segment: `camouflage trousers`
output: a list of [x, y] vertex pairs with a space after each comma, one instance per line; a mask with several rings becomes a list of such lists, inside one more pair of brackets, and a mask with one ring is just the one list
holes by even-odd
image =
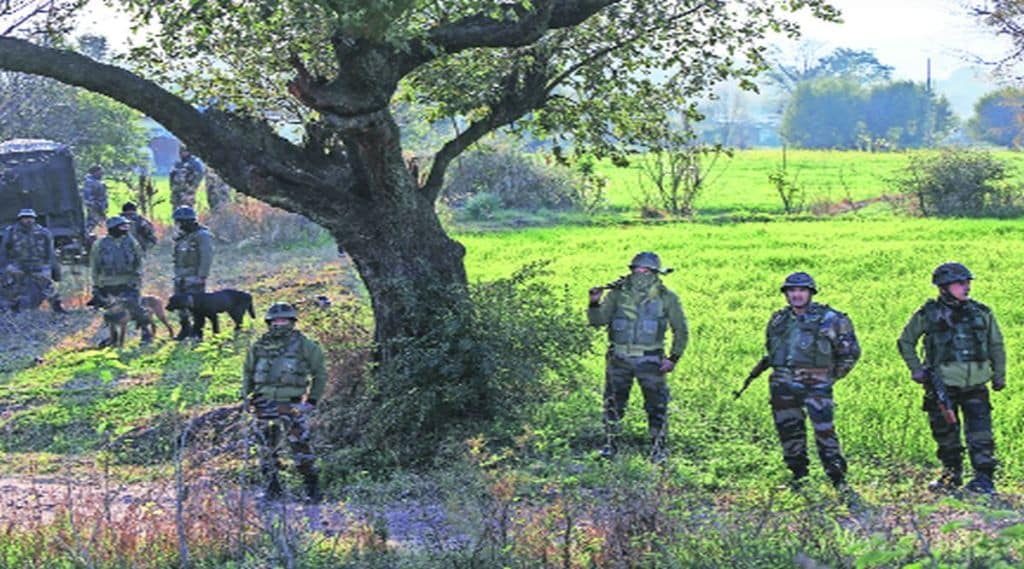
[[191, 185], [176, 183], [171, 183], [171, 202], [172, 210], [182, 206], [196, 207], [196, 197], [198, 185], [193, 186]]
[[952, 425], [948, 424], [939, 410], [936, 398], [925, 396], [922, 408], [927, 412], [932, 435], [938, 446], [937, 457], [945, 467], [959, 470], [962, 466], [964, 447], [961, 441], [961, 422], [971, 462], [974, 471], [992, 475], [997, 465], [994, 440], [992, 429], [991, 407], [988, 389], [985, 385], [966, 388], [947, 386], [946, 390], [953, 404], [954, 411], [961, 420]]
[[315, 458], [311, 445], [306, 405], [301, 403], [277, 402], [256, 398], [253, 403], [257, 426], [258, 455], [261, 471], [265, 477], [274, 477], [282, 467], [280, 459], [285, 443], [290, 449], [298, 472], [305, 477], [316, 475]]
[[92, 207], [87, 207], [86, 211], [85, 230], [86, 233], [92, 233], [96, 228], [98, 226], [105, 223], [106, 219], [106, 211]]
[[31, 310], [37, 308], [45, 299], [52, 304], [59, 299], [56, 283], [52, 280], [49, 266], [38, 270], [31, 269], [20, 274], [11, 275], [13, 279], [11, 286], [14, 292], [13, 307], [19, 310]]
[[843, 479], [847, 468], [834, 427], [834, 403], [832, 391], [832, 383], [826, 375], [809, 375], [778, 372], [772, 375], [770, 382], [771, 404], [774, 422], [782, 448], [784, 461], [795, 476], [801, 477], [807, 474], [809, 464], [807, 443], [806, 418], [810, 418], [819, 458], [827, 475], [834, 481]]
[[[205, 293], [205, 283], [195, 283], [189, 282], [185, 277], [176, 277], [173, 281], [173, 294], [198, 293]], [[193, 330], [191, 319], [191, 311], [186, 309], [177, 311], [178, 319], [181, 326], [179, 337], [180, 338], [196, 335], [197, 331]], [[198, 331], [198, 335], [201, 335], [201, 331]]]
[[634, 378], [639, 382], [644, 401], [644, 408], [646, 412], [649, 433], [652, 438], [663, 439], [667, 432], [667, 415], [670, 393], [666, 380], [666, 375], [658, 370], [662, 359], [662, 355], [626, 356], [609, 353], [606, 362], [606, 377], [604, 391], [604, 424], [609, 435], [617, 435], [621, 430], [621, 422], [628, 402]]

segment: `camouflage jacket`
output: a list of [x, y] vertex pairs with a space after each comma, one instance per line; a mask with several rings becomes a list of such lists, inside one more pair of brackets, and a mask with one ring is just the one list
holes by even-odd
[[102, 180], [91, 175], [86, 175], [82, 189], [83, 202], [86, 208], [92, 210], [97, 211], [105, 215], [108, 208], [108, 193], [106, 185]]
[[642, 355], [647, 352], [664, 350], [665, 332], [671, 328], [673, 337], [667, 356], [674, 361], [682, 357], [688, 342], [688, 324], [682, 304], [677, 295], [662, 284], [660, 279], [646, 291], [631, 291], [628, 286], [629, 276], [623, 286], [613, 288], [601, 304], [590, 306], [587, 311], [588, 321], [591, 326], [608, 326], [608, 335], [612, 351], [624, 355]]
[[30, 272], [42, 272], [57, 265], [56, 255], [52, 235], [49, 230], [39, 224], [34, 224], [28, 228], [23, 227], [19, 221], [6, 227], [2, 233], [2, 246], [0, 246], [0, 268], [13, 264], [23, 271]]
[[118, 238], [108, 235], [93, 244], [90, 254], [90, 265], [93, 282], [93, 286], [98, 288], [124, 285], [128, 285], [137, 289], [141, 287], [142, 273], [142, 251], [140, 246], [131, 235], [124, 235]]
[[320, 345], [297, 330], [292, 329], [283, 334], [274, 330], [266, 333], [251, 346], [244, 361], [242, 392], [243, 397], [264, 397], [273, 401], [299, 401], [304, 395], [309, 400], [320, 400], [326, 388], [327, 374], [323, 351]]
[[194, 189], [198, 187], [202, 180], [205, 172], [205, 168], [201, 161], [194, 155], [190, 155], [187, 159], [177, 161], [172, 168], [170, 175], [170, 183], [176, 187], [181, 187], [190, 189]]
[[980, 385], [995, 377], [1006, 379], [1006, 354], [1003, 336], [992, 310], [984, 304], [971, 299], [961, 305], [952, 305], [938, 298], [928, 301], [910, 317], [896, 344], [901, 356], [911, 371], [919, 371], [925, 364], [917, 354], [917, 345], [923, 335], [926, 363], [937, 372], [944, 384], [960, 387]]
[[212, 236], [206, 227], [201, 226], [194, 231], [178, 235], [175, 239], [173, 251], [174, 278], [196, 277], [207, 278], [211, 270], [213, 255]]
[[772, 315], [766, 328], [766, 352], [770, 364], [776, 372], [795, 369], [825, 369], [832, 380], [842, 378], [851, 371], [860, 357], [861, 349], [857, 340], [852, 322], [847, 315], [826, 305], [812, 302], [802, 314], [798, 314], [790, 307], [783, 308]]

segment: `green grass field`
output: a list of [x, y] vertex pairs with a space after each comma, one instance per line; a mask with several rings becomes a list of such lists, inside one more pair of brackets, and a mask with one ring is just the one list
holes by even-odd
[[[791, 178], [803, 189], [805, 205], [838, 202], [847, 198], [857, 201], [898, 193], [891, 181], [907, 163], [907, 153], [873, 153], [848, 151], [788, 150], [786, 154], [787, 170]], [[737, 150], [732, 157], [722, 156], [707, 170], [708, 186], [696, 204], [699, 213], [706, 215], [740, 212], [783, 213], [782, 203], [767, 175], [782, 165], [782, 149]], [[637, 187], [643, 180], [638, 158], [634, 158], [627, 168], [619, 168], [606, 161], [599, 164], [598, 173], [609, 178], [607, 197], [609, 205], [615, 209], [637, 209]], [[1019, 153], [1008, 151], [995, 151], [996, 155], [1016, 166], [1018, 178], [1024, 182], [1024, 157]]]
[[[690, 322], [691, 344], [672, 378], [672, 439], [678, 457], [704, 476], [726, 471], [750, 484], [767, 472], [782, 470], [767, 402], [767, 387], [764, 377], [735, 405], [730, 395], [762, 353], [764, 327], [771, 312], [785, 304], [777, 288], [787, 273], [804, 269], [816, 277], [821, 293], [817, 299], [851, 315], [864, 352], [859, 365], [836, 387], [838, 432], [849, 454], [853, 476], [886, 476], [886, 471], [934, 464], [934, 449], [921, 408], [921, 389], [911, 382], [894, 343], [909, 315], [935, 292], [929, 280], [933, 266], [952, 258], [966, 263], [977, 275], [972, 294], [995, 309], [1008, 343], [1010, 387], [993, 397], [997, 440], [1006, 483], [1017, 486], [1024, 471], [1020, 439], [1024, 432], [1024, 410], [1015, 394], [1023, 388], [1014, 379], [1024, 361], [1021, 353], [1024, 310], [1016, 300], [1024, 272], [1018, 260], [1024, 255], [1024, 221], [901, 220], [895, 221], [835, 221], [725, 225], [686, 224], [616, 228], [561, 228], [461, 237], [469, 250], [468, 265], [474, 278], [487, 279], [511, 272], [518, 263], [539, 259], [554, 259], [552, 280], [566, 285], [579, 301], [582, 327], [587, 288], [606, 282], [625, 272], [630, 256], [641, 250], [658, 251], [666, 265], [677, 269], [664, 280], [681, 296]], [[590, 361], [588, 389], [556, 404], [547, 416], [567, 439], [593, 440], [598, 432], [603, 359], [596, 354]], [[634, 401], [629, 412], [633, 431], [638, 438], [644, 430], [640, 402]]]

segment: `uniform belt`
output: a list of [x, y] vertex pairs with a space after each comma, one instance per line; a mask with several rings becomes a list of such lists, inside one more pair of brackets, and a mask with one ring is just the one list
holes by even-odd
[[613, 347], [612, 352], [617, 355], [624, 356], [662, 356], [664, 352], [662, 349], [645, 350], [641, 349], [625, 349]]

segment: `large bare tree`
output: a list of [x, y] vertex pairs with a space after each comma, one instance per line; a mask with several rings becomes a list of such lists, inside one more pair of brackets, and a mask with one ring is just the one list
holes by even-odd
[[[488, 133], [512, 124], [571, 148], [605, 154], [642, 148], [644, 138], [670, 114], [684, 112], [717, 81], [738, 78], [746, 87], [763, 67], [762, 55], [775, 33], [794, 35], [798, 30], [788, 12], [806, 9], [821, 18], [837, 15], [823, 0], [449, 0], [169, 0], [165, 2], [119, 0], [142, 34], [149, 34], [119, 66], [103, 63], [12, 29], [0, 41], [0, 69], [46, 76], [109, 96], [156, 119], [197, 152], [239, 191], [309, 218], [326, 228], [351, 256], [371, 296], [380, 355], [387, 359], [389, 340], [429, 332], [445, 310], [458, 309], [467, 298], [464, 248], [445, 233], [434, 210], [447, 168], [453, 159]], [[455, 117], [461, 126], [432, 156], [420, 177], [412, 175], [403, 157], [401, 131], [392, 107], [407, 101], [423, 111], [425, 118]], [[301, 141], [281, 136], [282, 122], [300, 126]]]

